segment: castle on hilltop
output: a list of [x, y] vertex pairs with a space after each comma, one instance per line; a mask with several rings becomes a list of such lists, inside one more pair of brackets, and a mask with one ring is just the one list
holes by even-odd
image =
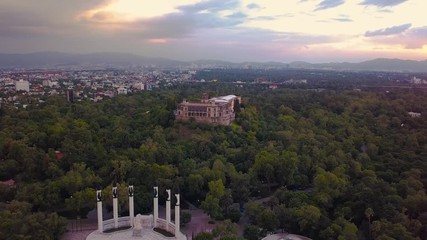
[[199, 102], [189, 102], [185, 100], [179, 104], [175, 114], [177, 120], [187, 121], [193, 119], [198, 122], [204, 123], [224, 125], [230, 125], [235, 119], [235, 115], [234, 108], [236, 99], [239, 105], [241, 102], [241, 98], [234, 95], [230, 95], [211, 98], [205, 93], [201, 101]]

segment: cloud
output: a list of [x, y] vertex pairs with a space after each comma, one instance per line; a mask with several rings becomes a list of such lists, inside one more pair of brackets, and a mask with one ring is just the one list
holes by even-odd
[[422, 27], [412, 28], [408, 30], [402, 32], [398, 34], [390, 35], [379, 35], [373, 38], [369, 40], [378, 44], [393, 45], [402, 45], [408, 49], [418, 49], [423, 48], [423, 46], [427, 45], [427, 25]]
[[316, 44], [320, 44], [338, 42], [344, 39], [341, 37], [332, 36], [324, 35], [314, 35], [295, 33], [279, 33], [274, 41], [279, 42], [290, 45], [298, 45], [303, 46]]
[[[224, 0], [220, 2], [213, 0], [209, 0], [190, 5], [186, 5], [178, 7], [178, 12], [171, 13], [156, 17], [139, 19], [131, 22], [123, 21], [117, 21], [111, 22], [111, 14], [96, 12], [94, 14], [81, 18], [83, 22], [96, 25], [112, 25], [118, 33], [136, 36], [143, 39], [186, 38], [190, 36], [198, 30], [202, 29], [223, 28], [236, 26], [242, 23], [247, 19], [247, 15], [239, 10], [240, 2], [237, 0]], [[227, 15], [222, 14], [223, 11], [232, 11]]]
[[421, 48], [425, 45], [427, 45], [427, 26], [423, 26], [425, 27], [414, 28], [409, 31], [406, 36], [406, 48], [413, 49]]
[[288, 18], [293, 17], [296, 15], [289, 13], [288, 14], [284, 14], [268, 16], [264, 15], [265, 16], [248, 17], [247, 19], [249, 20], [258, 21], [273, 21], [282, 18]]
[[263, 8], [259, 5], [255, 3], [251, 3], [246, 6], [248, 9], [259, 9]]
[[90, 0], [92, 1], [84, 0], [63, 1], [51, 0], [38, 0], [37, 3], [32, 3], [24, 4], [23, 1], [17, 0], [2, 0], [0, 3], [0, 8], [8, 11], [12, 11], [19, 12], [25, 14], [36, 15], [41, 18], [51, 20], [51, 22], [63, 22], [73, 20], [76, 14], [78, 14], [88, 9], [91, 9], [106, 5], [110, 3], [115, 0]]
[[258, 16], [256, 17], [252, 17], [248, 19], [252, 20], [267, 21], [273, 21], [277, 19], [277, 17], [273, 16]]
[[229, 15], [226, 16], [227, 18], [232, 19], [246, 19], [247, 17], [247, 15], [242, 12], [237, 12], [233, 13]]
[[309, 45], [314, 45], [326, 43], [341, 42], [346, 38], [341, 36], [319, 35], [306, 34], [291, 32], [279, 32], [257, 28], [235, 27], [237, 28], [221, 29], [216, 29], [209, 31], [204, 31], [200, 33], [203, 39], [211, 39], [210, 42], [225, 42], [228, 44], [233, 42], [237, 45], [245, 45], [249, 44], [252, 48], [266, 48], [271, 45], [293, 47], [297, 46], [299, 47]]
[[394, 12], [390, 9], [386, 9], [382, 8], [377, 10], [379, 11], [377, 12], [386, 13], [392, 13]]
[[201, 56], [210, 56], [210, 58], [227, 59], [234, 61], [249, 61], [255, 59], [262, 61], [278, 60], [283, 61], [285, 57], [289, 61], [301, 58], [301, 49], [307, 50], [313, 45], [328, 43], [339, 42], [343, 41], [344, 37], [340, 37], [325, 35], [314, 35], [290, 32], [277, 32], [269, 30], [254, 28], [237, 27], [235, 28], [221, 28], [209, 30], [203, 30], [195, 37], [199, 40], [193, 44], [193, 50], [190, 51], [191, 53], [196, 52]]
[[315, 11], [328, 9], [330, 8], [334, 8], [341, 5], [345, 3], [345, 0], [324, 0], [318, 4], [315, 10]]
[[333, 21], [342, 22], [353, 22], [353, 20], [346, 16], [339, 16], [341, 17], [332, 18]]
[[348, 18], [333, 18], [332, 20], [339, 22], [351, 22], [354, 21]]
[[[0, 27], [1, 37], [13, 38], [14, 37], [26, 37], [42, 35], [46, 36], [50, 36], [63, 33], [65, 29], [70, 30], [74, 30], [79, 24], [75, 21], [73, 21], [75, 16], [88, 8], [99, 6], [109, 3], [112, 0], [99, 0], [89, 1], [83, 0], [67, 1], [45, 0], [38, 0], [36, 4], [23, 4], [19, 1], [7, 0], [2, 0], [0, 3]], [[49, 9], [58, 9], [58, 11], [53, 11]]]
[[223, 10], [232, 10], [237, 9], [240, 5], [240, 1], [238, 0], [223, 0], [219, 1], [215, 0], [208, 0], [206, 1], [202, 1], [195, 4], [190, 5], [186, 5], [178, 7], [177, 9], [181, 10], [185, 13], [197, 13], [204, 10], [208, 10], [212, 12], [219, 12]]
[[[288, 58], [292, 60], [303, 57], [311, 58], [317, 52], [320, 57], [337, 57], [339, 52], [354, 53], [360, 51], [357, 47], [349, 49], [348, 45], [354, 46], [358, 43], [366, 50], [369, 46], [382, 47], [391, 52], [406, 53], [403, 48], [421, 48], [427, 44], [427, 27], [421, 27], [416, 5], [407, 5], [413, 8], [415, 21], [411, 22], [416, 28], [398, 26], [380, 29], [384, 26], [391, 26], [395, 24], [383, 25], [379, 22], [372, 22], [371, 32], [366, 32], [367, 38], [360, 36], [356, 27], [348, 32], [351, 36], [334, 36], [347, 27], [345, 23], [354, 20], [354, 25], [363, 24], [359, 19], [360, 14], [372, 14], [361, 5], [350, 15], [335, 15], [335, 11], [313, 12], [314, 7], [317, 11], [339, 7], [335, 10], [345, 10], [341, 6], [346, 0], [298, 0], [294, 2], [303, 2], [299, 6], [294, 4], [295, 9], [288, 9], [294, 14], [275, 15], [271, 12], [282, 13], [274, 0], [270, 5], [262, 1], [224, 0], [184, 0], [188, 4], [183, 6], [181, 0], [174, 0], [167, 10], [163, 8], [156, 9], [148, 0], [80, 0], [65, 1], [53, 0], [38, 0], [34, 3], [26, 0], [0, 0], [0, 52], [62, 51], [67, 52], [99, 52], [106, 51], [129, 52], [150, 56], [159, 56], [180, 59], [211, 58], [245, 60], [252, 59], [267, 60]], [[364, 4], [379, 7], [372, 9], [377, 13], [394, 10], [390, 7], [406, 1], [398, 0], [381, 1], [365, 0], [355, 0], [356, 4]], [[327, 20], [328, 34], [317, 32], [314, 25], [320, 19]], [[150, 14], [129, 10], [132, 2], [144, 5]], [[404, 14], [397, 10], [387, 15], [390, 19], [405, 19]], [[363, 15], [372, 19], [378, 15], [373, 16]], [[260, 30], [254, 26], [266, 28]], [[381, 22], [389, 20], [384, 17]], [[310, 34], [316, 31], [318, 35]], [[424, 52], [407, 50], [411, 52]]]
[[15, 38], [24, 38], [35, 37], [35, 36], [48, 33], [47, 27], [49, 23], [47, 20], [33, 13], [27, 13], [22, 11], [18, 11], [14, 9], [0, 9], [0, 26], [1, 38], [8, 38], [12, 39]]
[[373, 31], [368, 31], [365, 33], [365, 37], [385, 36], [388, 35], [394, 35], [402, 33], [407, 30], [411, 27], [411, 24], [403, 24], [403, 25], [388, 27], [390, 28], [386, 28]]
[[360, 4], [363, 5], [371, 5], [379, 7], [390, 7], [398, 5], [407, 1], [409, 0], [362, 0], [364, 1]]

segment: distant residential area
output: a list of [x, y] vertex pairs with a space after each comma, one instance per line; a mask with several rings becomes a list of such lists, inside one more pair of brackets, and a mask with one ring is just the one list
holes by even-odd
[[[285, 87], [296, 88], [307, 88], [316, 87], [320, 90], [338, 82], [350, 86], [344, 82], [356, 82], [355, 90], [365, 87], [411, 87], [422, 88], [427, 87], [427, 74], [396, 73], [390, 72], [342, 72], [318, 70], [284, 69], [250, 69], [246, 68], [236, 69], [223, 69], [219, 68], [191, 70], [81, 70], [66, 71], [54, 70], [21, 70], [17, 71], [9, 70], [0, 71], [0, 104], [26, 108], [29, 104], [36, 105], [44, 102], [47, 96], [56, 95], [66, 96], [68, 101], [77, 102], [88, 100], [95, 102], [121, 95], [133, 94], [140, 91], [148, 91], [159, 88], [163, 89], [181, 84], [207, 84], [211, 83], [226, 84], [232, 84], [238, 87], [243, 87], [247, 84], [256, 84], [272, 90]], [[246, 79], [241, 79], [242, 74], [246, 75]]]

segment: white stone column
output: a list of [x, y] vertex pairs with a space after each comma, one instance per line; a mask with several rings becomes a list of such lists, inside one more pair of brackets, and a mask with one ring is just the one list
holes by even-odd
[[134, 190], [133, 185], [131, 185], [128, 187], [129, 203], [129, 212], [130, 222], [130, 226], [133, 227], [134, 225], [134, 200], [133, 196], [134, 194]]
[[158, 211], [158, 187], [156, 187], [158, 186], [154, 187], [154, 206], [153, 210], [154, 212], [153, 211], [154, 219], [154, 227], [157, 227]]
[[180, 232], [180, 194], [175, 194], [176, 199], [175, 212], [175, 237], [178, 237]]
[[118, 228], [118, 205], [117, 192], [117, 188], [115, 185], [112, 190], [113, 200], [113, 210], [114, 226], [116, 228]]
[[97, 210], [98, 226], [98, 230], [101, 234], [103, 231], [103, 220], [102, 203], [102, 195], [101, 190], [97, 190], [96, 192], [97, 200]]
[[172, 190], [168, 189], [166, 191], [168, 195], [168, 197], [166, 203], [166, 231], [169, 231], [169, 225], [171, 221], [171, 191]]

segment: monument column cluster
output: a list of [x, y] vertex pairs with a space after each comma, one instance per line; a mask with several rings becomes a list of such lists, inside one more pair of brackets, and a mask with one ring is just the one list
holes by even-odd
[[[180, 194], [175, 194], [176, 201], [175, 210], [175, 231], [174, 233], [177, 237], [180, 232]], [[171, 191], [172, 190], [168, 189], [166, 191], [168, 195], [167, 197], [166, 204], [166, 231], [169, 231], [169, 225], [171, 222]], [[154, 226], [157, 227], [158, 211], [158, 187], [154, 187]]]
[[[103, 227], [103, 218], [102, 195], [102, 190], [98, 188], [96, 192], [97, 202], [98, 231], [102, 234], [104, 230]], [[129, 208], [129, 218], [131, 227], [135, 227], [134, 200], [134, 188], [133, 184], [128, 186]], [[117, 187], [115, 183], [112, 189], [113, 205], [113, 212], [114, 228], [119, 228], [118, 219], [118, 196]], [[175, 220], [174, 218], [175, 231], [174, 233], [177, 237], [180, 233], [180, 194], [174, 194], [176, 199], [175, 210]], [[169, 225], [172, 224], [171, 219], [171, 198], [172, 194], [170, 189], [167, 189], [166, 192], [168, 194], [166, 202], [166, 222], [165, 231], [170, 231], [171, 230]], [[154, 197], [153, 226], [158, 227], [159, 212], [158, 199], [158, 189], [157, 185], [154, 189]]]

